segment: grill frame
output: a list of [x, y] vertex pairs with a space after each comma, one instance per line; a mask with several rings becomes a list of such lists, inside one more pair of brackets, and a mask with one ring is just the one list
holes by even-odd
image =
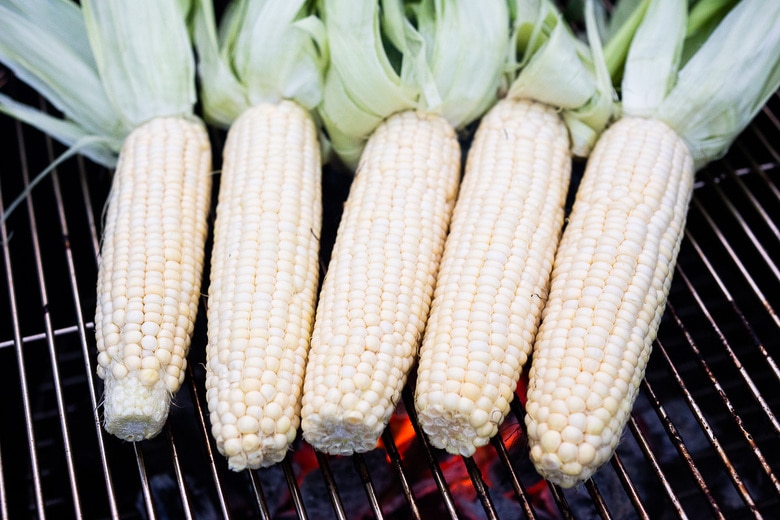
[[[725, 157], [700, 171], [668, 304], [638, 401], [616, 457], [593, 479], [571, 491], [538, 482], [523, 450], [523, 407], [516, 399], [499, 435], [472, 458], [453, 457], [431, 448], [414, 420], [411, 380], [379, 450], [355, 457], [331, 457], [309, 451], [300, 437], [285, 462], [265, 470], [232, 473], [210, 438], [204, 395], [205, 327], [203, 300], [191, 350], [187, 376], [162, 435], [139, 444], [125, 443], [104, 433], [100, 426], [100, 380], [94, 376], [96, 353], [92, 321], [101, 214], [111, 174], [79, 156], [68, 160], [42, 182], [0, 228], [3, 274], [0, 283], [0, 394], [6, 396], [0, 430], [0, 519], [27, 517], [142, 518], [320, 518], [331, 513], [336, 518], [425, 518], [434, 513], [455, 518], [719, 518], [780, 516], [780, 436], [778, 380], [780, 286], [777, 251], [780, 216], [780, 130], [780, 93], [775, 94]], [[65, 148], [33, 129], [0, 115], [0, 131], [10, 145], [0, 159], [0, 197], [5, 205]], [[350, 178], [346, 172], [326, 167], [322, 177], [325, 206], [322, 262], [326, 264]], [[0, 91], [40, 106], [45, 103], [12, 76], [0, 68]], [[216, 166], [224, 135], [212, 130]], [[302, 479], [302, 459], [314, 468]], [[404, 430], [408, 414], [415, 434]]]

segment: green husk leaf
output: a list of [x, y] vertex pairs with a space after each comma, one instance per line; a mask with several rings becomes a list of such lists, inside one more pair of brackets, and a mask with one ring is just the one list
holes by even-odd
[[739, 1], [737, 0], [690, 0], [692, 4], [689, 11], [685, 42], [681, 59], [681, 65], [686, 64], [690, 57], [695, 54], [704, 43], [720, 22], [734, 5]]
[[88, 60], [90, 65], [94, 67], [90, 45], [84, 26], [82, 14], [77, 4], [71, 0], [2, 0], [3, 7], [7, 8], [39, 27], [42, 32], [59, 41], [65, 43], [74, 54]]
[[163, 116], [192, 116], [196, 99], [195, 82], [195, 65], [186, 22], [188, 2], [178, 1], [140, 0], [126, 1], [82, 0], [82, 6], [86, 27], [102, 82], [114, 109], [133, 128], [153, 118]]
[[[643, 16], [627, 51], [621, 94], [623, 115], [655, 118], [668, 124], [687, 143], [697, 169], [722, 156], [780, 85], [780, 2], [765, 2], [761, 0], [699, 0], [695, 2], [683, 0], [657, 0], [650, 5]], [[610, 42], [608, 52], [621, 52], [617, 45]]]
[[378, 124], [394, 113], [405, 110], [419, 110], [441, 114], [458, 130], [477, 118], [497, 99], [508, 38], [508, 11], [505, 2], [470, 0], [449, 3], [442, 0], [422, 0], [418, 2], [404, 2], [400, 0], [384, 0], [380, 3], [342, 0], [320, 1], [326, 29], [331, 61], [326, 76], [323, 99], [319, 112], [335, 151], [347, 166], [355, 168], [365, 142]]
[[75, 140], [73, 144], [33, 178], [31, 182], [25, 186], [21, 193], [7, 206], [3, 210], [0, 220], [5, 221], [10, 215], [26, 198], [35, 187], [61, 164], [75, 155], [80, 154], [86, 155], [85, 150], [93, 148], [97, 145], [104, 144], [106, 139], [99, 136], [84, 136]]
[[706, 31], [711, 31], [714, 27], [728, 12], [739, 0], [689, 0], [690, 6], [686, 34], [687, 38], [698, 32]]
[[[70, 147], [57, 161], [78, 152], [104, 166], [113, 168], [123, 141], [135, 126], [155, 117], [174, 115], [192, 117], [195, 99], [194, 62], [186, 21], [190, 0], [138, 0], [131, 2], [120, 0], [82, 0], [81, 5], [67, 0], [0, 0], [0, 60], [19, 78], [45, 97], [62, 113], [62, 117], [49, 114], [0, 94], [0, 111], [35, 127]], [[51, 171], [51, 165], [41, 175]]]
[[[200, 96], [205, 120], [212, 124], [226, 128], [249, 104], [244, 87], [238, 80], [230, 67], [226, 49], [220, 49], [212, 0], [195, 0], [192, 24], [192, 36], [198, 58], [197, 69], [198, 75], [201, 80]], [[229, 4], [227, 9], [234, 8], [236, 4]]]
[[742, 0], [725, 17], [704, 43], [679, 72], [677, 83], [659, 106], [655, 115], [676, 130], [689, 146], [697, 168], [723, 155], [732, 143], [780, 86], [780, 2], [764, 2], [760, 0]]
[[623, 68], [631, 41], [646, 12], [651, 0], [620, 0], [603, 33], [605, 61], [614, 84], [618, 84], [622, 76]]
[[322, 97], [324, 71], [328, 62], [327, 45], [322, 23], [313, 13], [311, 2], [306, 0], [235, 0], [228, 5], [217, 32], [212, 4], [209, 0], [197, 0], [193, 26], [193, 37], [200, 60], [199, 67], [204, 114], [208, 121], [226, 127], [242, 112], [254, 104], [265, 102], [273, 103], [285, 99], [293, 100], [311, 111], [318, 105]]
[[95, 162], [112, 169], [116, 164], [117, 155], [121, 147], [122, 139], [90, 134], [81, 126], [68, 120], [53, 116], [37, 109], [16, 101], [0, 92], [0, 112], [15, 118], [51, 136], [65, 145], [74, 146], [79, 142], [78, 151]]
[[648, 6], [641, 24], [635, 34], [627, 55], [621, 89], [623, 114], [648, 118], [674, 85], [680, 61], [687, 20], [687, 7], [686, 0], [661, 0], [652, 3]]
[[602, 51], [592, 1], [586, 3], [586, 24], [588, 28], [588, 46], [577, 38], [553, 3], [548, 0], [529, 0], [516, 3], [512, 37], [514, 52], [509, 53], [507, 82], [511, 83], [506, 97], [530, 99], [559, 108], [570, 132], [573, 154], [583, 157], [587, 156], [596, 139], [615, 112], [614, 95], [611, 82]]
[[[54, 2], [41, 12], [34, 12], [37, 2], [19, 4], [8, 7], [8, 0], [4, 0], [0, 5], [0, 60], [12, 70], [15, 75], [38, 91], [68, 118], [81, 127], [88, 133], [115, 136], [121, 135], [126, 129], [114, 112], [103, 88], [90, 52], [86, 55], [83, 43], [87, 40], [83, 20], [72, 16], [73, 3]], [[58, 30], [49, 30], [54, 25], [58, 26]]]
[[478, 118], [496, 101], [501, 81], [501, 72], [508, 42], [509, 19], [506, 6], [495, 2], [449, 2], [441, 0], [437, 2], [421, 2], [417, 16], [419, 31], [427, 43], [429, 67], [439, 95], [440, 102], [429, 95], [424, 95], [427, 110], [438, 112], [456, 128], [462, 128]]

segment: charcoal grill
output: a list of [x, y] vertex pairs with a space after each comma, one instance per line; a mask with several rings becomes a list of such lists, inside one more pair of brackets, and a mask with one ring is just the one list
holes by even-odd
[[[204, 398], [205, 320], [199, 319], [191, 349], [189, 370], [162, 435], [138, 444], [123, 442], [103, 432], [100, 426], [101, 381], [94, 376], [96, 355], [93, 322], [97, 257], [102, 215], [111, 173], [78, 156], [64, 162], [36, 188], [0, 228], [0, 519], [36, 518], [382, 518], [395, 519], [418, 518], [619, 518], [780, 518], [780, 368], [780, 267], [780, 94], [775, 94], [725, 157], [699, 172], [669, 302], [635, 409], [616, 456], [591, 481], [568, 491], [543, 482], [529, 464], [523, 431], [523, 404], [517, 399], [497, 438], [471, 458], [453, 457], [430, 446], [416, 424], [411, 399], [412, 380], [377, 450], [352, 457], [331, 457], [316, 453], [299, 439], [283, 462], [267, 470], [231, 472], [211, 440]], [[0, 115], [3, 152], [0, 156], [0, 198], [4, 208], [65, 148], [34, 129]], [[345, 172], [328, 167], [323, 173], [325, 214], [322, 237], [325, 264], [350, 179]], [[43, 101], [9, 73], [0, 68], [0, 91], [44, 107]], [[216, 152], [221, 148], [223, 134], [213, 131]]]

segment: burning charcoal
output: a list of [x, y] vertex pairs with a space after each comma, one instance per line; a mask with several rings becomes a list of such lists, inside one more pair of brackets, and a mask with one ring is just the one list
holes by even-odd
[[284, 473], [281, 465], [277, 464], [272, 466], [255, 470], [259, 479], [270, 517], [275, 518], [280, 509], [288, 504], [290, 496]]
[[[366, 492], [360, 476], [356, 470], [354, 461], [352, 457], [330, 457], [329, 465], [335, 481], [335, 485], [347, 517], [353, 519], [374, 518], [373, 514], [366, 496]], [[336, 518], [330, 496], [329, 491], [320, 469], [313, 470], [305, 477], [301, 486], [301, 492], [306, 510], [310, 518], [319, 519]], [[364, 462], [370, 473], [371, 481], [377, 496], [382, 496], [391, 485], [394, 480], [393, 470], [386, 460], [385, 452], [379, 449], [363, 454]]]
[[[178, 485], [170, 473], [153, 474], [149, 480], [153, 503], [155, 504], [155, 518], [159, 520], [177, 520], [185, 517]], [[189, 495], [193, 518], [218, 518], [219, 514], [214, 504], [201, 483], [194, 479], [187, 482], [192, 484]], [[136, 502], [136, 507], [142, 518], [147, 518], [147, 513], [143, 493], [139, 492]]]

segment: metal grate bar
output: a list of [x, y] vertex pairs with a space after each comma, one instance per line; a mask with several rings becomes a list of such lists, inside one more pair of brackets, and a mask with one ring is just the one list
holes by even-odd
[[[83, 372], [89, 391], [89, 396], [92, 407], [93, 423], [96, 433], [96, 439], [103, 479], [106, 487], [106, 494], [111, 518], [116, 519], [120, 517], [113, 480], [108, 460], [104, 437], [105, 433], [102, 429], [98, 406], [95, 377], [96, 371], [91, 362], [91, 353], [87, 338], [86, 329], [94, 329], [94, 323], [85, 321], [82, 311], [81, 297], [77, 285], [77, 279], [76, 268], [72, 249], [68, 247], [66, 253], [70, 282], [73, 295], [74, 311], [76, 315], [77, 322], [75, 326], [78, 331], [84, 368]], [[87, 227], [91, 240], [93, 256], [97, 265], [99, 242], [93, 208], [90, 202], [90, 192], [86, 169], [83, 156], [78, 155], [75, 159], [78, 171], [80, 190], [84, 204], [84, 214], [87, 220]], [[60, 219], [66, 227], [65, 210], [60, 211]], [[66, 237], [71, 235], [65, 226], [63, 230]]]
[[732, 247], [727, 238], [710, 215], [706, 208], [700, 202], [695, 195], [692, 200], [691, 208], [696, 208], [703, 216], [711, 229], [717, 237], [730, 258], [738, 267], [740, 272], [755, 294], [760, 300], [779, 328], [780, 326], [780, 319], [769, 302], [767, 298], [739, 256]]
[[375, 518], [383, 520], [384, 516], [380, 507], [375, 488], [369, 472], [363, 454], [357, 453], [352, 457], [354, 466], [357, 471], [362, 483], [372, 511]]
[[141, 479], [141, 486], [144, 506], [146, 513], [148, 519], [153, 520], [157, 518], [157, 515], [155, 509], [155, 503], [153, 498], [149, 481], [146, 470], [145, 462], [142, 451], [138, 443], [132, 443], [135, 455], [138, 472]]
[[220, 510], [224, 518], [230, 518], [230, 513], [222, 480], [220, 473], [217, 469], [208, 427], [206, 423], [205, 413], [206, 407], [200, 400], [195, 383], [195, 378], [193, 372], [192, 363], [187, 363], [187, 381], [189, 381], [189, 387], [196, 412], [196, 417], [200, 435], [204, 440], [203, 445], [206, 452], [209, 468], [216, 493]]
[[[70, 326], [58, 328], [51, 331], [51, 336], [55, 338], [75, 333], [86, 328], [92, 328], [95, 324], [91, 322], [82, 323], [81, 320], [78, 324]], [[45, 332], [34, 334], [21, 337], [19, 341], [23, 344], [39, 342], [47, 338], [47, 333]], [[0, 349], [12, 347], [16, 344], [16, 340], [12, 339], [0, 342]]]
[[[724, 160], [720, 164], [724, 165], [724, 170], [728, 176], [729, 180], [733, 182], [739, 189], [745, 198], [749, 200], [752, 209], [761, 217], [762, 223], [770, 229], [774, 235], [780, 239], [780, 230], [777, 225], [768, 214], [767, 211], [755, 195], [746, 185], [742, 178], [737, 174], [736, 170], [729, 162]], [[738, 213], [729, 199], [720, 188], [719, 193], [733, 213]], [[780, 199], [780, 193], [775, 192], [775, 203]], [[767, 258], [767, 262], [775, 265], [771, 258]], [[764, 181], [769, 181], [765, 177]]]
[[[33, 233], [36, 264], [42, 301], [45, 309], [44, 316], [48, 347], [61, 430], [68, 473], [70, 480], [74, 512], [77, 517], [82, 517], [82, 510], [73, 458], [73, 454], [70, 431], [66, 414], [60, 374], [57, 362], [57, 352], [55, 346], [51, 316], [49, 312], [49, 298], [44, 275], [44, 268], [40, 250], [38, 237]], [[70, 252], [69, 236], [60, 187], [58, 171], [54, 169], [51, 174], [51, 180], [56, 203], [57, 213], [62, 236], [65, 240], [65, 253], [67, 262], [67, 256]], [[54, 155], [51, 138], [47, 136], [45, 139], [46, 147], [50, 163], [54, 161]], [[27, 185], [27, 177], [24, 181]]]
[[[635, 418], [631, 415], [627, 426], [652, 468], [654, 473], [661, 484], [667, 497], [672, 505], [675, 511], [680, 518], [687, 518], [683, 508], [675, 493], [669, 480], [661, 467], [655, 454], [651, 448], [648, 440], [639, 427]], [[618, 467], [617, 470], [626, 491], [632, 503], [640, 515], [644, 518], [651, 518], [640, 498], [635, 487], [630, 484], [628, 475], [620, 457], [616, 455], [613, 459], [613, 465]], [[659, 402], [657, 403], [659, 409], [663, 409]], [[649, 385], [645, 384], [645, 388]]]
[[291, 493], [291, 498], [297, 515], [300, 520], [308, 520], [308, 516], [306, 512], [300, 490], [298, 486], [288, 456], [283, 460], [282, 465], [287, 485]]
[[453, 520], [458, 519], [458, 514], [448, 485], [445, 479], [437, 460], [435, 458], [433, 450], [419, 424], [417, 420], [416, 410], [414, 405], [412, 392], [407, 385], [403, 392], [403, 400], [417, 438], [423, 446], [427, 462], [432, 474], [432, 476], [444, 502], [445, 507], [448, 513]]
[[403, 462], [394, 439], [388, 428], [382, 433], [382, 440], [391, 462], [393, 468], [398, 479], [402, 491], [410, 508], [410, 513], [415, 520], [421, 520], [421, 514], [419, 509], [411, 486], [404, 470]]
[[271, 518], [266, 499], [262, 489], [262, 487], [256, 471], [250, 471], [249, 473], [252, 489], [255, 495], [257, 505], [262, 519], [266, 520]]
[[496, 451], [500, 461], [508, 470], [510, 477], [510, 482], [517, 497], [521, 505], [523, 512], [528, 520], [535, 520], [537, 516], [529, 500], [528, 492], [520, 480], [518, 475], [510, 458], [506, 446], [498, 434], [490, 441]]
[[[721, 511], [716, 499], [712, 494], [703, 476], [690, 453], [680, 432], [675, 426], [671, 418], [662, 405], [651, 384], [646, 379], [642, 383], [642, 390], [648, 397], [653, 405], [653, 408], [657, 414], [669, 439], [674, 447], [686, 464], [692, 475], [697, 486], [704, 496], [710, 508], [712, 513], [716, 518], [725, 519], [724, 515]], [[682, 507], [676, 497], [673, 500], [676, 510], [680, 510]], [[662, 349], [662, 345], [657, 345], [657, 349]], [[666, 478], [662, 478], [667, 486]]]
[[464, 457], [463, 461], [478, 497], [489, 520], [497, 520], [498, 518], [495, 507], [491, 499], [480, 469], [479, 468], [472, 457]]
[[[4, 478], [3, 471], [0, 471], [0, 519], [5, 520], [9, 518], [8, 506], [6, 487]], [[3, 465], [2, 449], [0, 449], [0, 469]]]
[[195, 517], [193, 515], [191, 502], [184, 479], [184, 477], [181, 466], [179, 462], [179, 458], [173, 433], [171, 429], [170, 424], [166, 424], [165, 429], [165, 433], [171, 448], [177, 485], [183, 507], [183, 512], [187, 520], [191, 520]]
[[[737, 210], [729, 197], [726, 197], [719, 183], [711, 182], [710, 184], [718, 195], [721, 203], [731, 214], [739, 225], [745, 235], [750, 241], [767, 265], [772, 271], [776, 278], [780, 278], [780, 271], [771, 258], [765, 247], [757, 238], [752, 228], [746, 222], [740, 211]], [[774, 229], [775, 235], [777, 237], [777, 228], [769, 222], [768, 217], [754, 197], [747, 197], [754, 206], [754, 210], [760, 214], [765, 220], [764, 224], [769, 226]], [[709, 170], [705, 169], [700, 173], [711, 180]], [[737, 186], [741, 184], [737, 178]], [[733, 172], [733, 167], [727, 169]]]
[[[20, 339], [19, 318], [16, 295], [14, 287], [10, 254], [8, 250], [8, 236], [3, 222], [3, 242], [6, 264], [6, 269], [9, 288], [9, 296], [11, 309], [14, 339], [18, 372], [22, 394], [28, 449], [31, 466], [31, 475], [35, 497], [34, 497], [38, 518], [45, 518], [42, 487], [31, 408], [29, 388], [25, 369], [24, 352]], [[21, 124], [16, 120], [15, 126], [22, 173], [26, 185], [29, 178], [26, 161], [26, 156]], [[27, 197], [26, 204], [30, 225], [34, 228], [34, 219], [32, 203], [32, 197]]]
[[[755, 400], [759, 403], [776, 430], [780, 435], [780, 425], [761, 393], [734, 351], [720, 328], [698, 293], [681, 267], [678, 267], [676, 275], [683, 281], [698, 304], [701, 311], [709, 321], [710, 326], [717, 336], [721, 345], [739, 373]], [[727, 407], [739, 425], [743, 424], [738, 414], [728, 397], [726, 393], [709, 367], [705, 357], [689, 333], [685, 331], [686, 340], [709, 378], [713, 386], [718, 392]], [[685, 326], [675, 311], [673, 305], [669, 304], [669, 312], [674, 318], [681, 330], [685, 330]], [[753, 445], [750, 434], [743, 430], [746, 440]]]
[[548, 482], [548, 486], [552, 494], [554, 499], [560, 510], [563, 520], [577, 520], [570, 507], [563, 491], [559, 486]]
[[[20, 333], [16, 317], [18, 312], [16, 306], [16, 298], [10, 282], [12, 274], [10, 256], [8, 249], [8, 236], [4, 220], [0, 218], [0, 244], [2, 245], [5, 270], [5, 274], [8, 281], [9, 289], [9, 303], [11, 307], [12, 325], [14, 337], [18, 340], [12, 341], [11, 345], [21, 344]], [[3, 469], [4, 466], [2, 452], [4, 452], [0, 443], [0, 518], [7, 520], [9, 517], [9, 513], [6, 486]], [[2, 186], [0, 183], [0, 212], [4, 212], [2, 200]], [[0, 84], [2, 84], [4, 78], [0, 71]]]
[[[772, 371], [777, 379], [780, 381], [780, 369], [756, 335], [748, 320], [725, 285], [710, 261], [704, 253], [690, 230], [686, 230], [686, 240], [692, 245], [712, 277], [714, 281], [733, 309], [737, 316], [737, 320], [745, 329], [751, 337], [756, 347], [761, 353], [767, 365]], [[775, 425], [777, 421], [772, 414], [772, 421]]]
[[603, 496], [599, 490], [597, 484], [593, 479], [590, 479], [585, 482], [584, 486], [592, 500], [596, 510], [600, 517], [606, 519], [612, 519], [613, 517], [610, 513]]
[[338, 520], [346, 520], [347, 516], [336, 486], [335, 478], [332, 472], [327, 455], [316, 451], [316, 457], [329, 494], [334, 511]]
[[[718, 439], [713, 432], [713, 429], [706, 418], [695, 398], [672, 361], [667, 350], [661, 341], [657, 339], [656, 344], [656, 350], [662, 354], [680, 389], [684, 398], [700, 426], [702, 431], [719, 457], [730, 478], [733, 485], [746, 505], [750, 508], [751, 511], [758, 515], [758, 511], [752, 497], [743, 483], [728, 455]], [[693, 458], [685, 461], [690, 465], [693, 471]]]

